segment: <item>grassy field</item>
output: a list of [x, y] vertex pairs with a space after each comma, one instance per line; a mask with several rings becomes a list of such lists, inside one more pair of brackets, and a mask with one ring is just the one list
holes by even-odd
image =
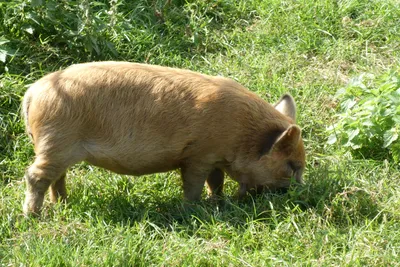
[[[98, 1], [12, 0], [0, 4], [0, 266], [400, 266], [400, 178], [399, 165], [387, 160], [356, 159], [341, 145], [328, 145], [326, 129], [335, 122], [335, 112], [341, 100], [334, 98], [335, 93], [353, 77], [363, 73], [380, 74], [400, 66], [400, 2], [396, 0], [347, 0], [339, 1], [317, 0], [313, 1], [243, 0], [188, 1], [176, 0]], [[28, 86], [43, 75], [74, 63], [110, 59], [140, 62], [185, 68], [208, 74], [231, 77], [270, 102], [275, 102], [283, 92], [291, 92], [298, 104], [298, 124], [302, 127], [307, 153], [307, 167], [304, 186], [290, 189], [285, 195], [265, 194], [238, 202], [234, 197], [238, 185], [229, 178], [226, 182], [225, 206], [218, 207], [206, 200], [194, 205], [191, 212], [183, 208], [181, 183], [178, 171], [139, 177], [122, 176], [84, 164], [76, 165], [67, 173], [68, 205], [46, 203], [41, 219], [25, 219], [21, 213], [25, 187], [23, 179], [24, 170], [33, 161], [33, 148], [24, 132], [24, 127], [20, 117], [20, 101]]]

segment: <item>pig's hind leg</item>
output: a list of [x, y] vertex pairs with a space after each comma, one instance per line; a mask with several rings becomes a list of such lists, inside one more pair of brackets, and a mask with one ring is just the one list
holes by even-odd
[[66, 182], [66, 173], [64, 172], [58, 180], [54, 182], [50, 185], [50, 199], [52, 203], [57, 203], [60, 199], [60, 201], [65, 202], [67, 197]]
[[26, 189], [25, 200], [23, 209], [25, 215], [39, 215], [42, 205], [43, 205], [44, 195], [51, 184], [55, 182], [60, 179], [62, 175], [66, 170], [67, 166], [63, 166], [52, 162], [52, 160], [44, 156], [37, 156], [34, 162], [28, 169], [25, 175], [26, 185]]
[[41, 143], [35, 147], [36, 157], [34, 162], [27, 170], [25, 175], [26, 185], [26, 191], [23, 209], [25, 215], [39, 215], [43, 204], [45, 194], [49, 187], [51, 188], [50, 195], [52, 201], [57, 202], [59, 198], [64, 199], [66, 198], [65, 178], [65, 173], [68, 167], [85, 159], [85, 151], [80, 146], [75, 143], [69, 144], [57, 142], [56, 140], [52, 140], [52, 142]]

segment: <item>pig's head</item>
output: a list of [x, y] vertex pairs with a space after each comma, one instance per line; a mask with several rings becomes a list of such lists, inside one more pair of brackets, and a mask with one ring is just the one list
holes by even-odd
[[275, 106], [275, 109], [287, 116], [290, 123], [286, 123], [287, 128], [271, 130], [266, 135], [262, 137], [263, 141], [261, 142], [258, 154], [247, 161], [245, 166], [242, 165], [238, 172], [234, 171], [233, 175], [240, 184], [239, 196], [243, 196], [248, 192], [252, 193], [259, 192], [265, 189], [274, 191], [289, 188], [292, 179], [302, 184], [302, 176], [305, 166], [305, 154], [304, 145], [301, 136], [301, 129], [295, 124], [296, 110], [295, 104], [293, 98], [289, 95], [284, 95]]

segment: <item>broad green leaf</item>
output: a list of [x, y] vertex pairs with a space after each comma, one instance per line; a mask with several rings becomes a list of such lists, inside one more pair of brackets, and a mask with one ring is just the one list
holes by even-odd
[[364, 75], [363, 74], [359, 76], [351, 79], [350, 80], [348, 84], [348, 87], [358, 87], [362, 89], [366, 89], [367, 88], [363, 82], [363, 77]]
[[340, 88], [336, 93], [334, 96], [336, 98], [343, 97], [346, 93], [346, 88]]
[[327, 131], [331, 131], [335, 129], [337, 126], [336, 124], [332, 125], [331, 125], [326, 128]]
[[43, 4], [43, 0], [31, 0], [31, 4], [33, 7], [42, 5]]
[[363, 120], [362, 125], [365, 126], [370, 127], [368, 126], [373, 126], [374, 125], [372, 121], [371, 122], [370, 117], [369, 117], [364, 121]]
[[350, 143], [351, 148], [354, 150], [360, 149], [362, 146], [363, 145], [359, 144]]
[[357, 102], [355, 100], [351, 99], [349, 99], [345, 100], [343, 103], [342, 101], [341, 108], [344, 110], [348, 110], [352, 108]]
[[9, 42], [9, 40], [3, 37], [0, 37], [0, 46], [5, 44]]
[[394, 159], [395, 162], [400, 163], [400, 143], [398, 142], [392, 145], [390, 150]]
[[396, 111], [397, 111], [397, 114], [392, 117], [392, 119], [396, 124], [400, 125], [400, 107], [398, 107]]
[[383, 138], [384, 138], [384, 142], [383, 147], [385, 148], [389, 146], [395, 141], [398, 139], [398, 133], [396, 128], [392, 128], [384, 133]]
[[337, 142], [337, 137], [335, 133], [331, 134], [328, 138], [327, 142], [330, 146], [331, 145]]
[[29, 27], [25, 27], [24, 30], [30, 34], [33, 34], [34, 30], [32, 27], [28, 26]]
[[355, 137], [359, 134], [360, 130], [361, 129], [358, 128], [351, 130], [347, 132], [348, 134], [348, 140], [350, 141], [354, 139], [354, 137]]
[[388, 106], [390, 107], [386, 107], [386, 108], [383, 112], [383, 116], [388, 117], [388, 116], [392, 116], [396, 113], [395, 106]]
[[394, 106], [399, 106], [400, 102], [400, 94], [397, 92], [391, 92], [393, 93], [389, 95], [388, 98], [392, 103], [390, 103]]
[[0, 61], [4, 63], [6, 62], [6, 60], [7, 52], [4, 50], [0, 50]]

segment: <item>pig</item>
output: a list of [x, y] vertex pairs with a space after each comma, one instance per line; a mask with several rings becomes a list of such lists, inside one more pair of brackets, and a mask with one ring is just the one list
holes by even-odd
[[26, 92], [22, 104], [22, 109], [27, 131], [34, 145], [35, 160], [25, 173], [26, 193], [23, 209], [25, 215], [40, 215], [46, 191], [50, 188], [50, 198], [52, 202], [64, 201], [67, 196], [65, 177], [68, 167], [82, 161], [117, 173], [137, 176], [180, 169], [182, 178], [184, 199], [188, 201], [199, 201], [205, 182], [210, 196], [222, 196], [225, 173], [239, 183], [240, 196], [257, 187], [272, 189], [289, 187], [292, 178], [301, 183], [305, 164], [305, 152], [300, 128], [296, 123], [296, 107], [293, 98], [287, 93], [273, 106], [232, 79], [222, 77], [205, 75], [192, 71], [146, 64], [107, 61], [78, 64], [49, 74], [35, 82]]

